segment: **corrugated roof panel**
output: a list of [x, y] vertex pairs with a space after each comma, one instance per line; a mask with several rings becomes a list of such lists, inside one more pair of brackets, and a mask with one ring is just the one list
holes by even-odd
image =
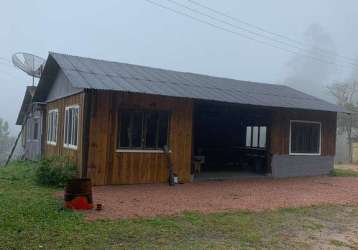
[[216, 77], [197, 74], [180, 72], [114, 62], [93, 59], [60, 54], [56, 53], [49, 54], [56, 60], [74, 87], [81, 88], [104, 89], [149, 94], [154, 94], [168, 96], [210, 100], [215, 101], [266, 106], [329, 111], [338, 112], [346, 112], [343, 109], [335, 105], [293, 89], [286, 86], [278, 85], [257, 83]]

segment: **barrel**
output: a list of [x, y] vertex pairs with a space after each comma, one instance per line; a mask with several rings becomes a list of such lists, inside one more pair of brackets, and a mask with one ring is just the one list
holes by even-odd
[[65, 187], [65, 195], [64, 193], [65, 207], [67, 208], [79, 210], [86, 209], [92, 209], [93, 207], [92, 188], [91, 180], [88, 178], [75, 178], [77, 179], [72, 179], [68, 181]]

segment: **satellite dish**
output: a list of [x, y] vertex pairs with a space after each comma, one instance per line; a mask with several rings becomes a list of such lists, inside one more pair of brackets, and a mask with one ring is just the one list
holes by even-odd
[[45, 63], [45, 59], [39, 57], [32, 54], [19, 52], [20, 53], [17, 53], [13, 54], [12, 59], [13, 64], [18, 68], [25, 72], [29, 75], [33, 77], [33, 84], [34, 82], [34, 78], [40, 78]]

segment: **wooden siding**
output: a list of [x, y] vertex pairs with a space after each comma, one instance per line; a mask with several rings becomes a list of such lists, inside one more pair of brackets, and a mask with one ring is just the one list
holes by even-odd
[[272, 110], [271, 142], [271, 148], [270, 150], [272, 154], [285, 155], [289, 155], [289, 147], [290, 125], [290, 120], [297, 120], [312, 121], [321, 122], [321, 156], [335, 156], [336, 136], [337, 114], [332, 112], [312, 111], [303, 111], [283, 109]]
[[[82, 171], [82, 149], [83, 151], [82, 142], [82, 134], [83, 123], [84, 93], [81, 93], [67, 97], [51, 102], [47, 103], [46, 108], [45, 117], [46, 117], [44, 125], [45, 129], [44, 138], [44, 157], [59, 156], [67, 156], [74, 160], [78, 168], [79, 176]], [[64, 119], [65, 107], [72, 105], [79, 105], [79, 120], [78, 141], [78, 145], [77, 149], [72, 149], [64, 147]], [[56, 145], [47, 144], [47, 115], [49, 110], [58, 108], [58, 128], [57, 141]]]
[[185, 182], [190, 181], [192, 144], [192, 109], [193, 105], [191, 100], [156, 96], [150, 95], [132, 94], [98, 91], [93, 97], [92, 102], [89, 140], [88, 177], [90, 177], [95, 185], [114, 184], [123, 184], [146, 183], [166, 182], [168, 178], [167, 163], [167, 159], [163, 153], [136, 152], [116, 152], [116, 148], [117, 128], [120, 122], [117, 118], [121, 110], [137, 108], [138, 109], [150, 109], [167, 110], [171, 112], [169, 139], [172, 160], [174, 167], [174, 172], [179, 176], [180, 180]]

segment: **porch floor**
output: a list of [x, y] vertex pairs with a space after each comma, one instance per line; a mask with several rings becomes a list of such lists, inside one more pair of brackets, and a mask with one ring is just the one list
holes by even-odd
[[203, 181], [177, 185], [173, 187], [163, 184], [122, 185], [112, 186], [99, 186], [93, 188], [94, 202], [103, 204], [103, 211], [94, 211], [87, 212], [87, 218], [91, 220], [96, 219], [110, 219], [177, 215], [187, 211], [195, 211], [206, 213], [240, 210], [258, 211], [289, 207], [300, 207], [323, 204], [358, 204], [358, 182], [356, 177], [324, 177], [307, 177], [280, 179], [263, 178], [217, 181]]
[[200, 173], [200, 175], [194, 177], [194, 181], [199, 181], [216, 180], [220, 181], [221, 180], [233, 180], [238, 179], [257, 178], [264, 178], [264, 177], [268, 178], [269, 176], [258, 174], [252, 172], [248, 172], [228, 171], [207, 171], [209, 172], [204, 172]]

